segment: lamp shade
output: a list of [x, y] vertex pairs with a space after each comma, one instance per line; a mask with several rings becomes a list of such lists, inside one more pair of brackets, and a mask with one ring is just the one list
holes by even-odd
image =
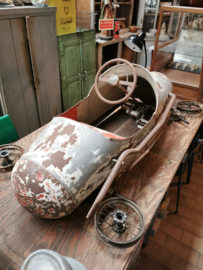
[[132, 35], [126, 38], [126, 40], [124, 42], [127, 47], [136, 52], [140, 53], [142, 50], [143, 45], [144, 41], [144, 39], [146, 36], [145, 32], [141, 32], [137, 35]]

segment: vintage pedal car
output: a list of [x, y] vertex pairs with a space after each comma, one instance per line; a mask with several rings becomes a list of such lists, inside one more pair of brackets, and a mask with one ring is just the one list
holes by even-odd
[[[95, 219], [96, 224], [102, 225], [97, 219], [104, 219], [101, 213], [111, 212], [113, 231], [117, 233], [120, 237], [127, 227], [125, 223], [128, 215], [133, 216], [139, 220], [132, 220], [133, 224], [139, 222], [138, 230], [130, 239], [123, 242], [123, 247], [126, 247], [126, 241], [134, 244], [140, 236], [144, 227], [144, 222], [141, 212], [135, 203], [126, 199], [116, 198], [111, 199], [106, 204], [102, 202], [114, 179], [130, 166], [135, 164], [146, 155], [163, 131], [172, 106], [175, 100], [175, 96], [172, 92], [173, 88], [169, 79], [162, 74], [155, 72], [150, 72], [138, 65], [132, 64], [122, 59], [115, 59], [105, 64], [97, 73], [94, 84], [87, 97], [70, 109], [52, 120], [31, 146], [29, 152], [23, 155], [21, 159], [17, 162], [12, 172], [12, 185], [18, 201], [25, 209], [40, 217], [54, 219], [68, 215], [89, 195], [106, 180], [96, 200], [87, 217], [91, 216], [99, 206]], [[102, 70], [110, 64], [118, 63], [122, 63], [112, 67], [102, 74]], [[99, 235], [104, 239], [102, 228], [98, 228]], [[114, 239], [110, 242], [108, 236], [106, 242], [114, 245]], [[125, 210], [124, 206], [131, 210]]]

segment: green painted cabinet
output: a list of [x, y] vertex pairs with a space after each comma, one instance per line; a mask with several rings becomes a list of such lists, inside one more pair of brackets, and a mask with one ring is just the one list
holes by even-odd
[[95, 34], [95, 30], [85, 30], [87, 31], [78, 32], [71, 34], [60, 36], [58, 36], [58, 44], [59, 54], [60, 70], [62, 90], [63, 107], [64, 111], [68, 109], [77, 103], [86, 96], [87, 96], [91, 88], [94, 83], [96, 72], [96, 51]]

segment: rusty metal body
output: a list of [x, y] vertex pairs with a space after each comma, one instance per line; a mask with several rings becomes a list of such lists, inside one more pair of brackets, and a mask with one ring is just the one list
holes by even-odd
[[[133, 97], [138, 99], [145, 103], [154, 106], [154, 111], [150, 119], [145, 126], [134, 133], [129, 132], [128, 136], [123, 136], [118, 133], [98, 128], [93, 123], [97, 121], [110, 110], [114, 107], [100, 100], [96, 94], [93, 86], [88, 96], [69, 110], [53, 119], [37, 139], [31, 146], [29, 152], [24, 155], [17, 163], [14, 168], [12, 174], [12, 182], [14, 191], [20, 204], [33, 214], [43, 218], [58, 218], [69, 214], [104, 181], [108, 178], [106, 187], [100, 195], [88, 217], [95, 209], [95, 205], [101, 202], [113, 180], [129, 167], [138, 162], [149, 150], [162, 133], [174, 101], [175, 101], [175, 95], [171, 94], [173, 90], [171, 82], [162, 74], [155, 72], [150, 72], [138, 65], [134, 65], [138, 78], [137, 87], [134, 92]], [[106, 83], [101, 81], [99, 84], [100, 92], [106, 97], [113, 100], [122, 98], [124, 94], [118, 91], [118, 87], [113, 87]], [[117, 65], [106, 71], [101, 77], [106, 78], [116, 73], [119, 78], [127, 77], [129, 80], [132, 72], [126, 65]], [[125, 123], [125, 129], [132, 127], [132, 121], [127, 125], [132, 116]], [[116, 121], [120, 120], [116, 117]]]

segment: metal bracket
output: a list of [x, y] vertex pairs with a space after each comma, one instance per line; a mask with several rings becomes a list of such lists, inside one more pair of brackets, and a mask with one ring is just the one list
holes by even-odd
[[81, 83], [82, 80], [85, 80], [86, 82], [87, 78], [87, 71], [86, 72], [85, 70], [83, 74], [79, 73], [78, 74], [79, 79], [78, 77], [78, 83]]
[[86, 82], [87, 79], [87, 71], [84, 71], [83, 77]]
[[78, 83], [81, 84], [81, 82], [82, 74], [80, 73], [78, 73]]

